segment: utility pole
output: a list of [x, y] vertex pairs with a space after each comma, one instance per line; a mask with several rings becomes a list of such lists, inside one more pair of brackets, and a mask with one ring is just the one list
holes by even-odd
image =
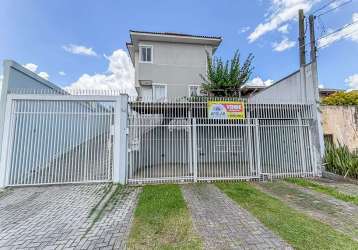
[[316, 53], [317, 51], [315, 37], [314, 21], [315, 17], [312, 15], [309, 16], [309, 20], [310, 38], [310, 44], [311, 50], [310, 54], [311, 62], [315, 62], [316, 60]]
[[305, 18], [304, 15], [303, 9], [298, 10], [299, 14], [299, 50], [300, 66], [302, 66], [306, 64], [305, 46], [305, 35], [304, 18]]

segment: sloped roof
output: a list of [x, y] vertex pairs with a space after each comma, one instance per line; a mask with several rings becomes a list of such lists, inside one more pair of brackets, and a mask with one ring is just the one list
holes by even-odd
[[220, 40], [223, 38], [219, 36], [212, 36], [196, 35], [180, 33], [170, 32], [156, 32], [142, 31], [130, 30], [130, 32], [135, 33], [142, 33], [147, 34], [160, 35], [175, 36], [192, 37], [198, 38], [211, 39], [216, 39]]

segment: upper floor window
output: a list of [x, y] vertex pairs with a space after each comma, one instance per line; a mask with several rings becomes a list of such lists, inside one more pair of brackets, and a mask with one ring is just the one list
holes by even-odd
[[142, 45], [144, 46], [140, 46], [140, 62], [148, 63], [152, 63], [153, 61], [153, 57], [152, 53], [153, 51], [153, 47], [149, 45]]
[[188, 88], [189, 93], [189, 97], [198, 96], [202, 95], [201, 94], [200, 85], [189, 85]]

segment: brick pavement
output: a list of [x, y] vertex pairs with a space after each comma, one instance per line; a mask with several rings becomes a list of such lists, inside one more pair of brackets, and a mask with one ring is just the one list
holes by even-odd
[[292, 249], [289, 245], [269, 230], [260, 222], [248, 212], [233, 201], [212, 184], [199, 184], [197, 185], [183, 185], [182, 190], [193, 218], [194, 228], [202, 238], [204, 242], [205, 249]]
[[[113, 209], [105, 211], [102, 217], [93, 225], [93, 216], [89, 216], [91, 210], [100, 200], [103, 196], [106, 188], [104, 184], [96, 185], [74, 185], [52, 186], [15, 188], [11, 190], [6, 190], [0, 197], [0, 249], [123, 249], [129, 230], [133, 211], [136, 204], [136, 200], [139, 189], [135, 188], [127, 188], [121, 193], [121, 197], [113, 204]], [[92, 223], [93, 227], [88, 231]]]

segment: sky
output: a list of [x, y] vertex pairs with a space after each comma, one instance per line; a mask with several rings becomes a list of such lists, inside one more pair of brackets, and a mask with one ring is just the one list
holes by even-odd
[[[223, 41], [214, 56], [229, 60], [237, 49], [244, 60], [251, 52], [254, 56], [254, 70], [249, 84], [268, 85], [299, 69], [297, 9], [303, 8], [307, 17], [311, 12], [320, 17], [315, 19], [318, 48], [318, 59], [319, 81], [322, 88], [358, 89], [358, 0], [219, 0], [185, 0], [175, 1], [161, 0], [133, 1], [111, 0], [0, 0], [0, 60], [12, 59], [54, 83], [64, 87], [94, 89], [133, 89], [134, 73], [125, 45], [129, 41], [129, 30], [185, 33], [199, 35], [223, 36]], [[344, 29], [330, 35], [328, 34], [344, 26]], [[3, 66], [0, 65], [0, 82], [2, 77]], [[309, 48], [307, 47], [307, 60], [309, 60]], [[308, 43], [309, 32], [307, 31], [306, 38]]]

